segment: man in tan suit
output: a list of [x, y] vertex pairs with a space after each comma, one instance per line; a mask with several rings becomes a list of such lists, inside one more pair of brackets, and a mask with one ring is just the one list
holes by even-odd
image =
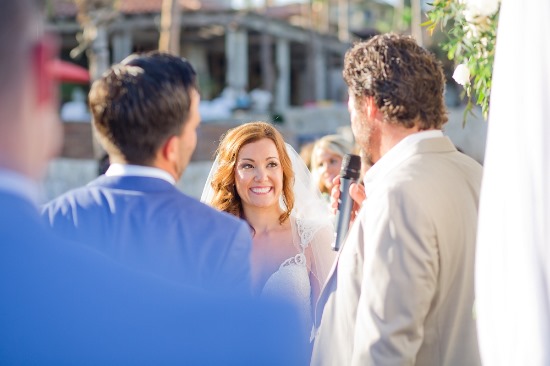
[[[444, 78], [441, 67], [434, 57], [409, 37], [387, 34], [356, 45], [346, 55], [343, 75], [349, 88], [349, 105], [352, 129], [357, 142], [364, 151], [367, 162], [374, 164], [365, 175], [365, 200], [340, 251], [337, 263], [322, 292], [316, 311], [316, 336], [312, 360], [312, 365], [435, 365], [480, 365], [474, 314], [474, 260], [478, 202], [482, 171], [478, 163], [458, 151], [440, 129], [447, 120], [443, 96]], [[359, 190], [355, 184], [350, 190], [355, 199]]]

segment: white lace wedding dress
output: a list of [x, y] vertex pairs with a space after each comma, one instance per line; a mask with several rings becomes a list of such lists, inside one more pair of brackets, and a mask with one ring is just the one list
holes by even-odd
[[[279, 269], [270, 276], [266, 282], [261, 292], [261, 297], [274, 297], [283, 299], [290, 302], [295, 305], [299, 313], [302, 324], [301, 328], [308, 336], [313, 323], [312, 300], [312, 288], [310, 280], [310, 269], [313, 263], [307, 263], [305, 252], [306, 248], [310, 245], [324, 245], [330, 249], [330, 243], [331, 227], [321, 228], [318, 225], [314, 226], [306, 220], [300, 219], [291, 215], [291, 225], [293, 233], [293, 241], [298, 251], [296, 255], [287, 259], [280, 265]], [[320, 287], [325, 278], [319, 278], [318, 286]], [[314, 280], [318, 279], [318, 274], [314, 274]], [[325, 237], [328, 232], [329, 238]]]

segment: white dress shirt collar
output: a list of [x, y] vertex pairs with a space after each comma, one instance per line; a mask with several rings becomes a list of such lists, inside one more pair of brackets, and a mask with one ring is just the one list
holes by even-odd
[[19, 173], [10, 170], [0, 169], [0, 190], [6, 192], [12, 193], [32, 202], [34, 205], [38, 205], [41, 200], [41, 193], [38, 184], [30, 179]]
[[173, 185], [175, 185], [176, 181], [169, 173], [164, 170], [157, 168], [153, 167], [124, 164], [112, 163], [109, 167], [105, 174], [107, 176], [134, 176], [156, 178], [162, 179], [168, 182]]
[[365, 175], [364, 182], [367, 198], [374, 187], [374, 183], [381, 177], [385, 175], [392, 170], [404, 160], [408, 158], [408, 154], [404, 153], [409, 147], [423, 140], [433, 138], [444, 137], [444, 136], [441, 130], [427, 130], [411, 134], [400, 141], [383, 156], [369, 169]]

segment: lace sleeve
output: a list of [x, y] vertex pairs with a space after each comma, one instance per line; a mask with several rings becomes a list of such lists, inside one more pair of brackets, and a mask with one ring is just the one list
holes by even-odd
[[312, 273], [323, 286], [337, 254], [332, 250], [331, 245], [335, 238], [334, 231], [333, 216], [329, 210], [329, 208], [318, 189], [314, 184], [310, 172], [300, 157], [292, 147], [287, 144], [287, 151], [291, 159], [295, 176], [294, 187], [295, 202], [292, 214], [296, 220], [297, 232], [299, 238], [299, 242], [302, 249], [310, 246], [313, 254], [313, 262], [311, 266]]
[[332, 250], [331, 246], [334, 240], [334, 229], [330, 221], [321, 226], [318, 222], [313, 222], [309, 220], [297, 219], [296, 224], [297, 235], [299, 236], [300, 245], [304, 250], [309, 246], [313, 254], [313, 261], [310, 267], [313, 274], [318, 280], [321, 287], [326, 280], [336, 257], [336, 253]]

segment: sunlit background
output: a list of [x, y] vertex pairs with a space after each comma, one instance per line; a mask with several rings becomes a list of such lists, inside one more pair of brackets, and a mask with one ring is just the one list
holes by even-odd
[[464, 100], [460, 88], [451, 78], [455, 66], [439, 45], [448, 30], [438, 26], [432, 34], [424, 24], [431, 6], [424, 0], [326, 0], [304, 1], [280, 0], [184, 0], [48, 0], [48, 16], [50, 29], [59, 35], [63, 67], [77, 67], [74, 78], [61, 83], [60, 116], [64, 123], [65, 141], [61, 157], [52, 163], [45, 189], [46, 199], [92, 180], [99, 172], [98, 163], [105, 153], [94, 141], [86, 100], [90, 84], [109, 67], [132, 53], [159, 49], [188, 58], [198, 71], [202, 99], [200, 107], [202, 122], [199, 132], [199, 142], [191, 163], [179, 185], [188, 194], [199, 196], [220, 136], [229, 128], [243, 122], [261, 120], [275, 123], [287, 139], [296, 149], [324, 135], [338, 132], [352, 139], [347, 108], [347, 89], [341, 75], [344, 54], [351, 44], [390, 31], [412, 35], [421, 44], [436, 54], [442, 61], [448, 81], [446, 95], [451, 120], [444, 130], [462, 151], [483, 162], [486, 125], [482, 118], [471, 117], [463, 129]]

